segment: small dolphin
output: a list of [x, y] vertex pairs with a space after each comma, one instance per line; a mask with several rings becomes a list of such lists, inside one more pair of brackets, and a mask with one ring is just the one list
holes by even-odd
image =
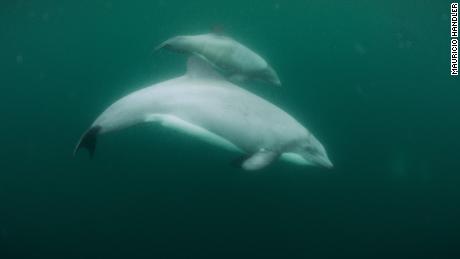
[[104, 111], [83, 135], [75, 148], [74, 156], [79, 149], [84, 148], [88, 149], [92, 158], [95, 150], [97, 135], [126, 128], [141, 123], [156, 123], [193, 136], [216, 145], [235, 151], [243, 152], [246, 156], [239, 166], [246, 170], [256, 170], [264, 168], [280, 157], [284, 159], [298, 164], [321, 166], [331, 168], [332, 164], [320, 142], [305, 128], [287, 113], [265, 100], [229, 82], [216, 72], [205, 62], [192, 56], [188, 62], [187, 73], [183, 76], [154, 85], [134, 92], [118, 100]]
[[163, 48], [179, 52], [188, 53], [199, 57], [208, 62], [217, 70], [224, 74], [229, 80], [239, 82], [244, 81], [248, 79], [264, 81], [277, 86], [281, 86], [281, 83], [275, 70], [260, 56], [248, 48], [231, 38], [219, 34], [212, 33], [207, 34], [188, 36], [177, 36], [167, 40], [158, 46], [155, 50]]

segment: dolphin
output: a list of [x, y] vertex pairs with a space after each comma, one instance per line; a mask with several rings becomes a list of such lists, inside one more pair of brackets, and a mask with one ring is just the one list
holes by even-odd
[[204, 61], [194, 57], [188, 59], [186, 74], [177, 78], [162, 82], [136, 91], [120, 99], [111, 105], [96, 119], [88, 130], [83, 134], [74, 151], [74, 155], [82, 148], [87, 149], [92, 157], [94, 153], [98, 136], [112, 131], [119, 130], [141, 123], [154, 123], [167, 127], [230, 150], [244, 153], [239, 165], [246, 170], [257, 170], [266, 167], [278, 158], [302, 165], [310, 165], [331, 168], [332, 164], [328, 157], [322, 144], [304, 127], [287, 113], [269, 102], [241, 88], [226, 80]]
[[231, 38], [220, 34], [212, 33], [206, 34], [187, 36], [177, 36], [167, 40], [154, 49], [156, 50], [164, 48], [178, 52], [187, 53], [199, 57], [208, 62], [217, 70], [224, 74], [231, 81], [241, 82], [250, 79], [263, 81], [277, 86], [281, 86], [281, 82], [276, 72], [262, 57], [243, 45]]

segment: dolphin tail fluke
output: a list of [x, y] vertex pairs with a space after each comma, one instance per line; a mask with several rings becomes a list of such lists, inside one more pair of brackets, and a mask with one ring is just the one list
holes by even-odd
[[186, 49], [185, 49], [181, 46], [176, 44], [181, 38], [181, 36], [177, 36], [167, 40], [155, 47], [153, 52], [155, 52], [162, 49], [165, 49], [179, 53], [184, 53], [182, 54], [189, 53], [190, 52]]
[[78, 151], [83, 148], [88, 150], [89, 154], [91, 159], [94, 155], [95, 150], [97, 141], [97, 136], [102, 128], [99, 126], [93, 126], [84, 133], [80, 139], [73, 153], [74, 157]]
[[[155, 52], [164, 48], [172, 50], [176, 50], [173, 48], [171, 48], [171, 43], [175, 41], [178, 37], [174, 37], [172, 38], [171, 38], [163, 42], [157, 46], [155, 47], [153, 52]], [[180, 51], [178, 50], [177, 50], [175, 51]]]
[[163, 48], [167, 45], [167, 41], [164, 42], [160, 44], [154, 48], [153, 52], [157, 52], [159, 50]]

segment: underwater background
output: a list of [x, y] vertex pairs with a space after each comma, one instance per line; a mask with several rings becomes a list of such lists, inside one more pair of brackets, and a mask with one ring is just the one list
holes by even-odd
[[[460, 82], [450, 75], [450, 2], [437, 0], [389, 1], [270, 1], [178, 1], [172, 0], [146, 1], [16, 1], [0, 2], [0, 258], [392, 258], [460, 258]], [[71, 153], [81, 134], [109, 104], [131, 91], [183, 74], [185, 70], [185, 56], [173, 53], [153, 51], [154, 47], [173, 35], [208, 33], [214, 27], [223, 28], [225, 32], [265, 57], [279, 74], [284, 87], [277, 88], [257, 83], [244, 84], [245, 88], [260, 95], [286, 110], [312, 131], [324, 145], [335, 166], [333, 171], [278, 162], [259, 172], [246, 172], [229, 165], [237, 155], [151, 124], [101, 136], [93, 161], [83, 152], [74, 158]]]

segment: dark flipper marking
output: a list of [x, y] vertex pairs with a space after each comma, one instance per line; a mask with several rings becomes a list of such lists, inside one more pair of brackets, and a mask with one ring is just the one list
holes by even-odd
[[95, 150], [97, 142], [97, 136], [101, 129], [101, 127], [99, 126], [94, 126], [89, 129], [83, 134], [78, 143], [75, 149], [73, 155], [74, 153], [74, 157], [78, 151], [82, 148], [83, 148], [87, 149], [90, 155], [91, 159], [94, 155]]

